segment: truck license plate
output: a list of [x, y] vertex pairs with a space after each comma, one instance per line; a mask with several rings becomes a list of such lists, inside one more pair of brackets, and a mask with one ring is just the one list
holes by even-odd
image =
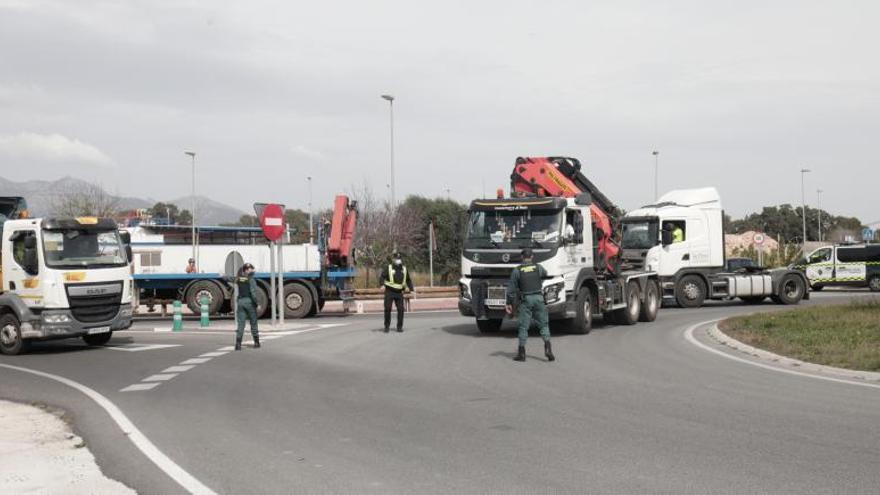
[[489, 287], [487, 297], [484, 303], [488, 306], [502, 306], [502, 307], [506, 305], [507, 291], [506, 287], [499, 287]]
[[88, 329], [87, 333], [91, 335], [92, 334], [97, 334], [106, 333], [110, 332], [110, 327], [108, 326], [104, 326], [106, 327], [97, 327]]

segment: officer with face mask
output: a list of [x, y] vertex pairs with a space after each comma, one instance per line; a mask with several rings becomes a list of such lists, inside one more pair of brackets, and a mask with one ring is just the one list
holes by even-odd
[[522, 249], [522, 264], [513, 270], [509, 281], [507, 310], [508, 314], [513, 314], [513, 306], [518, 300], [518, 348], [514, 361], [526, 361], [525, 347], [528, 337], [528, 332], [533, 320], [537, 321], [540, 328], [540, 334], [544, 341], [545, 355], [549, 362], [555, 361], [555, 357], [552, 351], [547, 309], [542, 290], [543, 279], [547, 277], [545, 269], [534, 261], [532, 249]]
[[249, 263], [245, 263], [241, 268], [235, 280], [238, 289], [237, 310], [237, 325], [235, 345], [235, 350], [240, 352], [245, 326], [245, 321], [249, 319], [254, 344], [254, 348], [260, 348], [256, 309], [257, 305], [257, 287], [254, 275], [255, 270], [253, 265]]
[[404, 310], [404, 299], [403, 294], [405, 289], [409, 289], [410, 292], [414, 291], [413, 284], [406, 267], [403, 263], [400, 253], [395, 253], [391, 264], [389, 264], [382, 276], [382, 282], [385, 290], [384, 301], [384, 332], [389, 332], [391, 320], [391, 312], [392, 304], [395, 304], [397, 309], [397, 332], [403, 332]]

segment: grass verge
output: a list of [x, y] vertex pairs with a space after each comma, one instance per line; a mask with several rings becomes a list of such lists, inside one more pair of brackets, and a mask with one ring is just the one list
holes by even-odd
[[803, 308], [789, 311], [734, 317], [720, 323], [719, 328], [729, 336], [752, 346], [778, 354], [813, 363], [856, 370], [880, 371], [880, 300], [864, 300], [838, 305]]

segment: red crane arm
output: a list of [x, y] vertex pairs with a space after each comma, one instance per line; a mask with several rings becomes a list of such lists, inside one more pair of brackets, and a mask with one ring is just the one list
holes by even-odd
[[351, 266], [353, 262], [352, 253], [356, 228], [357, 216], [357, 207], [356, 202], [352, 201], [345, 195], [337, 195], [334, 202], [334, 208], [327, 245], [327, 257], [330, 264], [337, 266]]

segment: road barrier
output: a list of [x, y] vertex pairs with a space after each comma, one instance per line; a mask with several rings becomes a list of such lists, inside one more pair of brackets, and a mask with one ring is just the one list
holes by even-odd
[[175, 300], [173, 303], [173, 320], [172, 331], [181, 331], [183, 328], [183, 324], [182, 305], [181, 301]]

